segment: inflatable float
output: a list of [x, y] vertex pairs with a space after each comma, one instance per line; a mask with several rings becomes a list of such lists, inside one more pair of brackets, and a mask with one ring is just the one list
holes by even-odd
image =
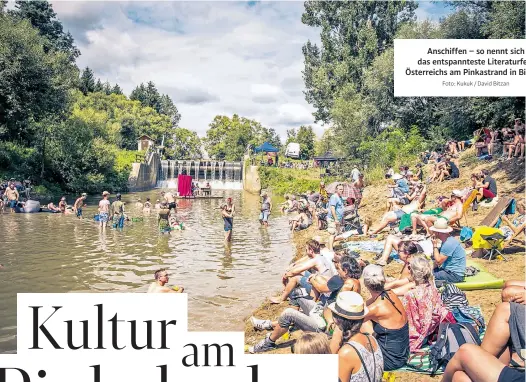
[[22, 205], [20, 204], [16, 207], [15, 208], [15, 212], [20, 213], [34, 213], [41, 212], [41, 207], [40, 202], [33, 200], [27, 200], [22, 208]]

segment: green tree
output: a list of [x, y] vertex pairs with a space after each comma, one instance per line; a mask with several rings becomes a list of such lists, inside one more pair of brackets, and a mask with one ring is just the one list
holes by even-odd
[[135, 100], [139, 101], [142, 105], [147, 106], [148, 106], [148, 102], [146, 93], [146, 89], [142, 83], [136, 87], [131, 93], [129, 98], [131, 99], [129, 100]]
[[162, 111], [161, 110], [161, 97], [155, 85], [152, 81], [149, 81], [145, 89], [146, 101], [144, 105], [152, 108], [158, 112]]
[[303, 48], [305, 67], [304, 74], [306, 100], [314, 106], [316, 110], [314, 114], [316, 121], [330, 122], [331, 118], [330, 112], [336, 98], [349, 87], [360, 90], [362, 73], [363, 68], [369, 65], [376, 56], [392, 45], [396, 33], [402, 23], [413, 20], [417, 4], [413, 1], [371, 1], [365, 2], [345, 1], [333, 2], [305, 1], [305, 10], [302, 17], [303, 23], [312, 27], [321, 28], [321, 48], [309, 41]]
[[64, 33], [62, 25], [58, 19], [50, 3], [45, 0], [16, 0], [15, 10], [10, 11], [10, 14], [19, 18], [29, 20], [33, 26], [39, 30], [41, 35], [45, 37], [48, 41], [43, 44], [46, 52], [51, 49], [55, 49], [65, 53], [73, 63], [80, 54], [80, 52], [74, 44], [73, 36], [68, 32]]
[[86, 67], [82, 73], [81, 77], [80, 78], [79, 88], [82, 92], [85, 96], [86, 95], [91, 92], [95, 92], [95, 80], [93, 72], [89, 67]]
[[298, 130], [296, 137], [297, 141], [300, 145], [301, 158], [308, 159], [314, 157], [315, 144], [315, 140], [316, 136], [311, 126], [302, 126]]
[[211, 157], [217, 159], [233, 161], [237, 161], [242, 160], [244, 154], [249, 146], [257, 146], [267, 141], [272, 144], [276, 143], [277, 136], [273, 130], [263, 127], [259, 122], [242, 117], [234, 114], [232, 118], [225, 116], [216, 116], [210, 124], [203, 142], [206, 150]]
[[173, 137], [173, 143], [172, 147], [170, 151], [170, 155], [171, 159], [196, 159], [202, 157], [201, 148], [201, 141], [196, 132], [183, 128], [178, 128], [174, 130]]
[[49, 116], [61, 116], [67, 110], [68, 102], [68, 90], [75, 86], [78, 76], [77, 67], [71, 64], [67, 55], [60, 51], [44, 52], [44, 46], [47, 40], [26, 20], [22, 20], [0, 13], [0, 140], [7, 140], [16, 141], [29, 145], [35, 143], [35, 136], [34, 125], [30, 122], [38, 122]]
[[160, 98], [160, 108], [159, 112], [169, 117], [174, 128], [178, 126], [181, 116], [177, 108], [174, 104], [171, 98], [167, 95], [162, 95]]
[[94, 87], [94, 92], [103, 92], [104, 90], [103, 85], [100, 79], [97, 79], [97, 80]]
[[112, 89], [111, 85], [107, 80], [103, 85], [103, 92], [107, 95], [113, 94], [112, 93]]
[[111, 92], [112, 94], [123, 95], [123, 91], [122, 90], [118, 84], [114, 84], [116, 85], [111, 89]]

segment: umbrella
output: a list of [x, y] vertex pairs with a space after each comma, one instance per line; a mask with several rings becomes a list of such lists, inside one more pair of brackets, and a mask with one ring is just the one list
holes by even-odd
[[347, 182], [334, 182], [325, 187], [327, 191], [330, 195], [336, 192], [336, 188], [339, 184], [343, 185], [343, 192], [341, 196], [345, 199], [346, 198], [350, 197], [356, 199], [354, 200], [361, 199], [361, 195], [360, 190], [351, 184]]

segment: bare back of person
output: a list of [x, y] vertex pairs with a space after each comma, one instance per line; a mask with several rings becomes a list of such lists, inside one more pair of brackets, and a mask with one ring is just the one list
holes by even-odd
[[164, 286], [159, 285], [157, 282], [152, 282], [150, 285], [150, 286], [147, 293], [170, 293], [174, 291], [171, 288]]
[[373, 302], [369, 306], [370, 313], [368, 314], [375, 315], [373, 321], [388, 329], [400, 329], [406, 324], [407, 320], [404, 307], [402, 303], [393, 291], [385, 291], [384, 293], [388, 295], [390, 299], [385, 298], [381, 295]]
[[164, 195], [165, 200], [169, 203], [175, 203], [175, 199], [173, 194], [170, 192], [166, 192]]

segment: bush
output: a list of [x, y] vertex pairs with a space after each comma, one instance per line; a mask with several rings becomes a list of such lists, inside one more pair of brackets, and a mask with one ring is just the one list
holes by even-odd
[[[260, 167], [259, 172], [262, 188], [272, 190], [273, 195], [283, 195], [291, 193], [303, 193], [309, 190], [315, 191], [319, 189], [319, 185], [321, 180], [319, 174], [319, 169], [306, 169], [308, 170], [268, 167]], [[333, 179], [324, 179], [325, 183], [330, 183]]]
[[34, 180], [34, 175], [39, 172], [39, 161], [38, 154], [34, 148], [27, 148], [11, 142], [0, 142], [0, 174], [3, 178], [30, 179]]

